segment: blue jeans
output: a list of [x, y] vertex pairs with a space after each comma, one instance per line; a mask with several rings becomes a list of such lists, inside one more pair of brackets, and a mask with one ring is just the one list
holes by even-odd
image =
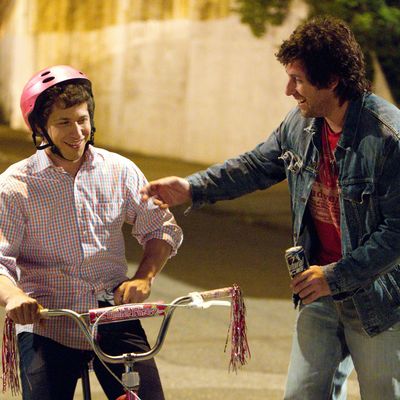
[[400, 322], [386, 331], [372, 338], [366, 335], [361, 329], [354, 326], [340, 313], [330, 297], [325, 297], [300, 308], [293, 337], [292, 350], [284, 399], [289, 400], [342, 400], [346, 399], [346, 379], [351, 372], [354, 364], [359, 383], [362, 400], [387, 400], [400, 399]]

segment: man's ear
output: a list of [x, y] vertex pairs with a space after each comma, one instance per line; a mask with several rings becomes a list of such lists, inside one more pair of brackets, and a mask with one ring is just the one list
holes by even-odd
[[333, 76], [331, 79], [330, 83], [328, 84], [328, 88], [332, 90], [335, 90], [339, 83], [339, 78], [337, 76]]

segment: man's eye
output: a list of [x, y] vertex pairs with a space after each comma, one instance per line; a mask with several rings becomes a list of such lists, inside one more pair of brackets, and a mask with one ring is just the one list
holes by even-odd
[[56, 125], [63, 126], [67, 126], [69, 123], [69, 121], [61, 121]]

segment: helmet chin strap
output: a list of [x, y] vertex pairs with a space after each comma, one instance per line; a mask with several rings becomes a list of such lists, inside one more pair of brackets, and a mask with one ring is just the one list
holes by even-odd
[[[68, 159], [65, 157], [63, 155], [60, 150], [56, 145], [52, 144], [50, 148], [53, 154], [57, 155], [57, 156], [62, 158], [63, 159], [67, 161], [74, 161], [69, 159]], [[85, 150], [86, 152], [86, 147]]]
[[[41, 150], [45, 149], [53, 145], [52, 141], [50, 140], [46, 143], [45, 144], [41, 144], [39, 145], [37, 141], [37, 137], [39, 137], [43, 138], [43, 135], [39, 134], [35, 131], [33, 131], [32, 136], [33, 141], [36, 149]], [[47, 141], [47, 138], [46, 139]]]
[[[42, 134], [38, 134], [35, 130], [32, 134], [33, 141], [36, 148], [36, 149], [41, 150], [45, 149], [50, 147], [52, 152], [52, 153], [62, 158], [67, 161], [72, 161], [74, 160], [70, 160], [63, 156], [60, 149], [53, 143], [50, 137], [47, 132], [43, 132]], [[92, 126], [90, 137], [85, 146], [85, 148], [84, 153], [87, 149], [90, 144], [94, 146], [94, 134], [96, 130], [94, 126]], [[43, 137], [46, 139], [47, 143], [38, 145], [37, 140], [37, 136]]]

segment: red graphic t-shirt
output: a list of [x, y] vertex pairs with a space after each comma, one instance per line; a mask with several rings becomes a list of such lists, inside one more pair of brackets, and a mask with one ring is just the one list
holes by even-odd
[[316, 255], [316, 263], [319, 265], [325, 265], [337, 261], [341, 258], [341, 243], [340, 220], [339, 198], [337, 181], [338, 177], [338, 173], [334, 154], [341, 132], [336, 133], [331, 130], [328, 124], [324, 122], [322, 133], [322, 148], [319, 167], [319, 172], [316, 180], [313, 185], [309, 201], [309, 207], [320, 243], [320, 247]]

